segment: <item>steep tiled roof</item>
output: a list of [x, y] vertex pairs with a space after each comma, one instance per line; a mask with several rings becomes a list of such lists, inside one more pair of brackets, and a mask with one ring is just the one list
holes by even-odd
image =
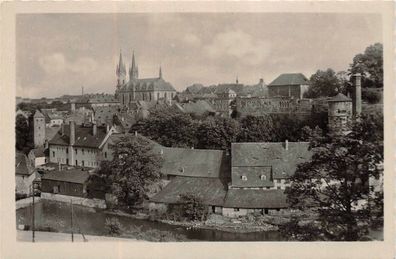
[[130, 89], [135, 86], [135, 91], [147, 90], [164, 91], [176, 91], [172, 85], [168, 82], [161, 78], [145, 78], [143, 79], [133, 79], [128, 82], [125, 86], [126, 88]]
[[44, 173], [44, 174], [41, 178], [42, 182], [44, 180], [63, 181], [61, 182], [79, 183], [82, 184], [86, 182], [87, 181], [89, 176], [89, 172], [77, 169], [72, 169], [74, 170], [67, 170], [59, 171], [57, 170]]
[[288, 207], [286, 196], [282, 190], [266, 190], [244, 189], [229, 189], [225, 198], [224, 207], [229, 208], [248, 208], [252, 209], [257, 208], [270, 208], [275, 209]]
[[313, 153], [309, 149], [309, 142], [288, 142], [288, 150], [286, 150], [284, 142], [267, 142], [263, 143], [232, 143], [232, 167], [246, 167], [247, 172], [250, 167], [272, 167], [273, 178], [287, 178], [294, 174], [298, 164], [303, 162], [307, 162], [311, 157]]
[[[82, 125], [75, 125], [75, 142], [74, 146], [94, 148], [98, 148], [104, 139], [106, 135], [106, 127], [97, 127], [97, 132], [96, 136], [93, 136], [93, 132], [92, 127], [85, 127]], [[53, 138], [49, 142], [50, 145], [69, 145], [70, 128], [69, 125], [64, 125], [64, 136], [61, 135], [61, 130], [57, 132]]]
[[338, 93], [338, 94], [329, 99], [328, 102], [351, 102], [352, 100], [343, 94], [342, 93]]
[[46, 156], [45, 151], [46, 150], [42, 147], [40, 147], [38, 148], [33, 149], [29, 152], [32, 152], [36, 158], [39, 157], [44, 157]]
[[201, 199], [203, 203], [207, 205], [218, 206], [222, 206], [224, 202], [224, 198], [226, 194], [227, 188], [226, 184], [217, 178], [205, 178], [185, 177], [181, 177], [176, 177], [158, 193], [151, 198], [150, 200], [154, 202], [175, 204], [180, 203], [180, 196], [183, 194], [191, 193], [195, 195]]
[[37, 109], [34, 115], [34, 118], [45, 118], [45, 116], [38, 110]]
[[32, 175], [30, 174], [34, 171], [29, 167], [29, 164], [26, 155], [22, 153], [18, 153], [18, 151], [15, 155], [15, 174], [18, 175]]
[[307, 85], [308, 83], [308, 79], [301, 73], [287, 73], [279, 75], [274, 81], [273, 81], [268, 85], [270, 86], [274, 86], [293, 85]]
[[198, 177], [221, 178], [230, 178], [228, 157], [226, 156], [224, 151], [218, 150], [175, 148], [161, 147], [160, 153], [162, 149], [163, 165], [161, 170], [163, 174], [168, 175]]

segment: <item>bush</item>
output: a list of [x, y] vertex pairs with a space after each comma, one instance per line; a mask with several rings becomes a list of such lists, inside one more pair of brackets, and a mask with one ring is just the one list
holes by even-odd
[[381, 99], [381, 93], [377, 91], [367, 89], [363, 89], [362, 92], [362, 99], [367, 102], [371, 104], [375, 104], [379, 102]]
[[118, 219], [116, 218], [106, 218], [105, 227], [106, 233], [112, 236], [121, 235], [122, 231], [122, 226]]

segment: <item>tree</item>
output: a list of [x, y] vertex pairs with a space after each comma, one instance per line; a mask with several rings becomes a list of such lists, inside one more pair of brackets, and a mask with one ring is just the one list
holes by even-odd
[[16, 118], [15, 132], [16, 136], [16, 146], [15, 146], [17, 150], [22, 151], [26, 153], [30, 151], [29, 150], [33, 148], [33, 143], [30, 132], [28, 121], [23, 115], [18, 115]]
[[308, 90], [304, 96], [307, 98], [313, 98], [333, 96], [340, 92], [344, 91], [343, 81], [341, 81], [341, 74], [336, 75], [335, 71], [330, 68], [329, 67], [326, 71], [319, 70], [314, 74], [310, 78], [310, 84]]
[[365, 49], [364, 53], [357, 54], [354, 58], [349, 70], [350, 74], [361, 73], [362, 75], [362, 87], [383, 88], [383, 45], [380, 43], [376, 43], [369, 46]]
[[137, 131], [148, 137], [153, 140], [165, 146], [170, 147], [193, 147], [197, 145], [197, 141], [195, 135], [196, 130], [197, 126], [197, 122], [192, 119], [190, 115], [181, 113], [177, 113], [166, 111], [162, 112], [156, 111], [158, 112], [152, 114], [146, 119], [141, 121], [136, 125], [131, 128], [131, 132]]
[[240, 128], [241, 126], [240, 132], [238, 136], [238, 142], [265, 142], [274, 140], [274, 135], [273, 124], [271, 116], [267, 115], [259, 116], [254, 116], [248, 115], [240, 120]]
[[201, 221], [205, 219], [208, 213], [207, 207], [203, 203], [201, 199], [192, 193], [185, 193], [180, 195], [179, 203], [174, 205], [170, 207], [170, 215], [176, 220], [182, 220], [197, 221]]
[[301, 228], [310, 225], [309, 239], [341, 240], [349, 241], [357, 240], [366, 234], [369, 226], [370, 218], [368, 204], [361, 201], [367, 201], [370, 194], [369, 183], [369, 177], [377, 177], [381, 174], [381, 170], [378, 166], [383, 160], [383, 121], [381, 116], [363, 116], [360, 121], [355, 122], [351, 133], [345, 136], [331, 137], [318, 137], [311, 140], [311, 146], [313, 153], [311, 161], [300, 164], [291, 179], [291, 187], [285, 190], [292, 207], [305, 211], [312, 209], [317, 212], [317, 217], [308, 224], [298, 222], [290, 223], [285, 232], [294, 233], [296, 238], [304, 239], [308, 237], [301, 234]]
[[298, 141], [300, 137], [301, 131], [301, 130], [305, 124], [304, 119], [299, 118], [295, 116], [289, 114], [283, 115], [274, 114], [272, 115], [271, 115], [273, 123], [273, 130], [275, 134], [274, 139], [271, 141], [276, 142], [282, 142], [286, 140], [291, 141]]
[[199, 125], [197, 130], [198, 148], [207, 149], [213, 149], [230, 150], [231, 146], [231, 143], [236, 142], [240, 129], [238, 121], [228, 118], [214, 117], [210, 117]]
[[129, 206], [139, 204], [146, 198], [147, 188], [153, 183], [159, 180], [161, 175], [160, 172], [161, 160], [160, 156], [152, 152], [152, 146], [147, 140], [139, 137], [124, 137], [113, 146], [114, 152], [113, 154], [114, 158], [112, 161], [103, 161], [100, 166], [96, 174], [103, 179], [109, 185], [113, 195], [117, 198], [119, 204]]

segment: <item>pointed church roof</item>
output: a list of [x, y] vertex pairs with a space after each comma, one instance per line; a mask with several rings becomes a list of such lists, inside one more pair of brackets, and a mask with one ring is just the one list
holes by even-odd
[[34, 118], [45, 118], [45, 116], [38, 110], [37, 109], [34, 115]]
[[117, 68], [116, 72], [117, 76], [124, 75], [126, 75], [126, 70], [125, 65], [122, 58], [122, 54], [120, 50], [119, 63], [117, 66]]

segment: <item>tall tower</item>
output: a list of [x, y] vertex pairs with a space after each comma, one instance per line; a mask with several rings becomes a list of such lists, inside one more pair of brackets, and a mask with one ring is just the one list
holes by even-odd
[[134, 53], [133, 51], [132, 57], [131, 66], [129, 70], [129, 76], [130, 80], [135, 79], [139, 78], [138, 77], [138, 67], [135, 62], [135, 58]]
[[159, 78], [162, 79], [162, 69], [160, 65], [159, 70]]
[[34, 138], [34, 146], [36, 147], [40, 147], [44, 145], [45, 141], [45, 116], [38, 110], [37, 109], [33, 117]]
[[353, 102], [353, 114], [355, 117], [359, 117], [361, 113], [362, 109], [361, 98], [361, 75], [360, 73], [356, 73], [358, 74], [353, 75], [354, 79], [354, 90], [352, 104]]
[[119, 63], [117, 66], [116, 72], [117, 78], [117, 87], [118, 87], [125, 83], [126, 79], [126, 70], [125, 65], [123, 61], [121, 52], [120, 50]]
[[350, 130], [351, 123], [352, 117], [352, 100], [341, 93], [339, 93], [327, 102], [329, 106], [328, 113], [328, 125], [329, 133], [335, 135], [342, 135]]

